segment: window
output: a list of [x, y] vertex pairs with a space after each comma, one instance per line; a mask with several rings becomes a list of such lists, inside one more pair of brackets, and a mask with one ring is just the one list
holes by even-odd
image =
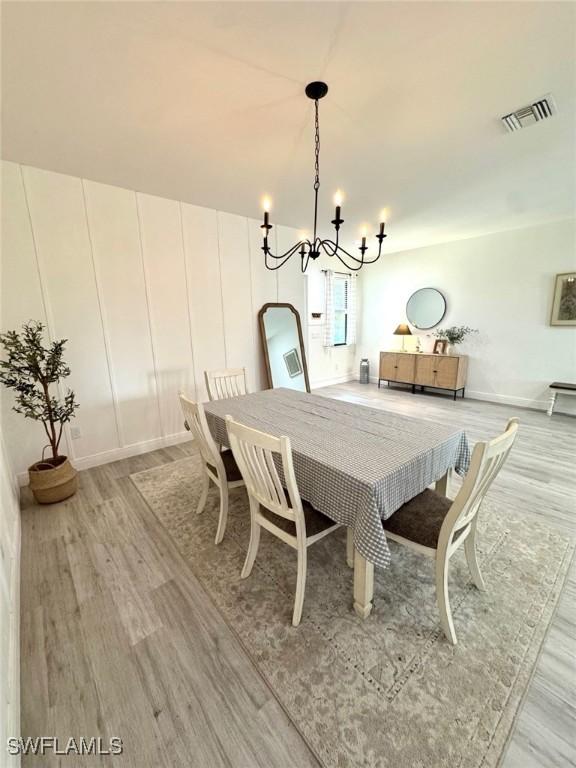
[[348, 337], [349, 283], [349, 275], [336, 273], [334, 276], [333, 289], [333, 300], [334, 314], [333, 337], [332, 342], [333, 346], [347, 345]]
[[356, 344], [356, 276], [351, 274], [335, 272], [326, 269], [325, 273], [325, 299], [326, 313], [324, 326], [323, 347], [348, 346]]

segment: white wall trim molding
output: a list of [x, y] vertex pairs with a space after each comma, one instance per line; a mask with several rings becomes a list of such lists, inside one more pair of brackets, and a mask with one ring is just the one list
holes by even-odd
[[46, 297], [44, 289], [44, 282], [38, 254], [38, 248], [31, 214], [27, 188], [24, 177], [23, 165], [18, 166], [20, 180], [22, 188], [26, 211], [33, 248], [36, 270], [41, 290], [40, 294], [44, 319], [50, 334], [50, 328], [49, 315]]
[[311, 381], [310, 384], [312, 390], [328, 386], [347, 382], [357, 380], [357, 376], [354, 371], [349, 371], [344, 374], [334, 377], [330, 377]]
[[546, 411], [548, 406], [548, 400], [544, 399], [536, 399], [491, 393], [482, 392], [466, 389], [465, 394], [467, 398], [489, 402], [536, 410], [542, 410]]
[[[27, 185], [24, 173], [23, 166], [19, 166], [26, 208], [30, 227], [30, 231], [36, 263], [38, 277], [42, 299], [42, 305], [47, 333], [50, 341], [55, 341], [55, 328], [53, 312], [46, 290], [46, 278], [45, 269], [38, 245], [37, 235], [34, 227]], [[67, 447], [66, 449], [69, 456], [73, 457], [73, 447], [71, 437], [69, 424], [67, 422], [64, 427], [62, 436]], [[63, 395], [61, 383], [58, 383], [57, 388], [61, 399]]]
[[[180, 433], [155, 438], [141, 442], [113, 449], [92, 455], [74, 459], [73, 464], [76, 470], [81, 471], [113, 462], [182, 443], [192, 439], [189, 432], [185, 431]], [[28, 485], [29, 480], [27, 472], [20, 472], [17, 477], [20, 487]]]
[[189, 343], [192, 367], [192, 379], [194, 386], [194, 393], [198, 393], [198, 383], [196, 377], [196, 366], [193, 342], [193, 324], [189, 301], [191, 277], [189, 273], [189, 265], [186, 256], [186, 247], [184, 227], [184, 220], [182, 206], [182, 202], [178, 200], [178, 207], [180, 227], [180, 236], [181, 240], [186, 296], [186, 312], [188, 324]]
[[146, 308], [146, 315], [154, 377], [154, 386], [156, 406], [161, 434], [165, 434], [165, 428], [160, 401], [160, 392], [158, 372], [157, 355], [151, 317], [150, 278], [147, 270], [144, 252], [144, 247], [142, 233], [142, 218], [138, 193], [134, 191], [134, 197], [139, 246], [140, 258], [144, 287], [144, 293]]
[[[219, 276], [218, 282], [219, 286], [220, 306], [221, 316], [222, 314], [224, 329], [226, 326], [226, 318], [224, 306], [224, 300], [222, 280], [222, 258], [221, 235], [221, 212], [216, 210], [216, 233], [217, 255], [218, 272]], [[225, 367], [228, 367], [228, 359], [229, 359], [227, 342], [226, 338], [226, 334], [224, 331], [223, 338], [223, 342]]]
[[[482, 392], [471, 390], [467, 388], [465, 392], [465, 398], [478, 400], [534, 410], [546, 411], [550, 402], [546, 398], [538, 399], [512, 396], [495, 393]], [[408, 385], [403, 385], [402, 389], [408, 394], [412, 394]], [[377, 384], [378, 378], [370, 375], [370, 383]], [[426, 393], [422, 393], [417, 391], [414, 396], [426, 396]], [[452, 397], [451, 391], [448, 391], [445, 396]], [[429, 387], [430, 390], [438, 393], [442, 390], [435, 390]], [[558, 414], [563, 412], [559, 409], [557, 409]], [[384, 383], [382, 387], [388, 386]]]
[[82, 192], [84, 212], [90, 250], [91, 261], [94, 280], [102, 333], [104, 351], [108, 369], [108, 378], [110, 387], [115, 424], [118, 444], [122, 446], [124, 441], [117, 389], [113, 371], [109, 334], [102, 299], [102, 291], [95, 252], [89, 220], [88, 207], [85, 186], [85, 180], [81, 179]]
[[[251, 312], [253, 317], [257, 316], [257, 314], [260, 308], [255, 308], [254, 295], [254, 282], [252, 278], [254, 265], [253, 266], [252, 251], [250, 240], [250, 223], [248, 219], [245, 220], [246, 230], [246, 241], [248, 245], [247, 251], [249, 271], [251, 278], [249, 282], [249, 289]], [[257, 336], [255, 323], [253, 323], [251, 327], [251, 336], [253, 345], [257, 348], [257, 346], [260, 342], [260, 340]]]

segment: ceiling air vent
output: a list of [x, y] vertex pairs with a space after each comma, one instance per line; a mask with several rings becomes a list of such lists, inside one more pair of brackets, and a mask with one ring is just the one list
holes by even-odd
[[507, 130], [511, 132], [527, 127], [540, 121], [551, 117], [556, 114], [556, 107], [552, 96], [549, 94], [529, 105], [521, 108], [513, 112], [502, 117], [501, 120]]

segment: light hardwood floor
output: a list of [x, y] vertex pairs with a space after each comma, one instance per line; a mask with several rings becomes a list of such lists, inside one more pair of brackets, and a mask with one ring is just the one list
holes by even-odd
[[[220, 768], [308, 768], [319, 764], [174, 546], [129, 480], [130, 473], [185, 457], [190, 450], [189, 443], [81, 472], [79, 494], [63, 504], [40, 508], [24, 495], [22, 538], [22, 731], [25, 736], [121, 736], [126, 752], [111, 763], [111, 758], [26, 758], [24, 766], [113, 765], [141, 768]], [[434, 420], [449, 420], [464, 426], [472, 442], [501, 432], [509, 415], [521, 419], [519, 439], [491, 494], [575, 536], [576, 419], [556, 414], [550, 419], [543, 413], [467, 400], [452, 401], [445, 396], [415, 395], [395, 389], [349, 383], [317, 391], [322, 394]], [[574, 651], [576, 636], [576, 574], [572, 568], [502, 766], [506, 768], [543, 768], [573, 765], [576, 761], [576, 697]]]

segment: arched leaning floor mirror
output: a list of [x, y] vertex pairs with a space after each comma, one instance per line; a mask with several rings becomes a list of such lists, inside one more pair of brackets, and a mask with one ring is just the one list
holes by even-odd
[[299, 312], [291, 304], [275, 303], [268, 303], [263, 306], [258, 315], [261, 341], [264, 354], [269, 388], [287, 388], [310, 392], [308, 373]]

